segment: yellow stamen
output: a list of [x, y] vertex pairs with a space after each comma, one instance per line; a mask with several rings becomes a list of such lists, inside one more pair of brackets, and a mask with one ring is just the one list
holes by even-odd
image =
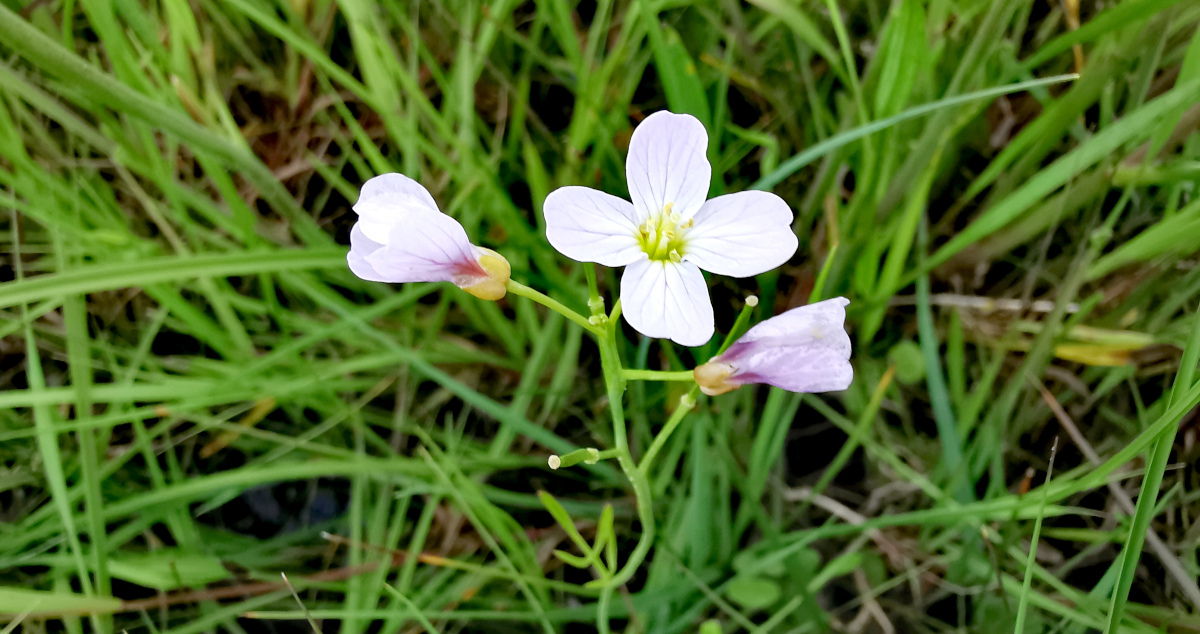
[[693, 226], [694, 222], [690, 219], [682, 224], [682, 216], [679, 212], [673, 211], [674, 203], [670, 202], [665, 204], [661, 212], [645, 220], [638, 228], [636, 236], [643, 251], [654, 261], [664, 261], [681, 262], [685, 243], [683, 230]]

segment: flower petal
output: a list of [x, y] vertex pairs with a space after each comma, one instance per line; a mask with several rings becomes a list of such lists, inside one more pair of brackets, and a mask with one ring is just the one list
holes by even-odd
[[795, 392], [841, 391], [847, 388], [853, 380], [853, 369], [849, 362], [851, 343], [844, 326], [846, 299], [839, 297], [791, 310], [756, 325], [715, 360], [737, 368], [726, 381], [733, 384], [764, 383]]
[[661, 211], [667, 203], [673, 203], [672, 211], [679, 212], [685, 221], [698, 211], [707, 197], [711, 178], [711, 167], [706, 157], [708, 142], [707, 132], [699, 120], [690, 115], [678, 115], [663, 110], [647, 117], [634, 130], [626, 163], [626, 174], [632, 201], [640, 217], [644, 219]]
[[700, 268], [717, 274], [735, 277], [749, 277], [775, 268], [788, 261], [797, 250], [798, 240], [791, 227], [793, 215], [787, 204], [777, 194], [761, 191], [746, 191], [716, 197], [704, 203], [694, 218], [695, 224], [685, 235], [684, 260], [696, 263]]
[[621, 282], [621, 294], [622, 310], [627, 322], [637, 331], [649, 337], [666, 338], [685, 346], [693, 347], [705, 344], [714, 334], [714, 315], [706, 284], [703, 275], [695, 265], [686, 262], [680, 263], [653, 261], [644, 257], [626, 267]]
[[350, 270], [358, 277], [367, 281], [384, 282], [390, 282], [365, 259], [385, 246], [366, 237], [362, 230], [362, 223], [358, 222], [352, 227], [350, 236], [351, 248], [347, 255], [347, 260]]
[[636, 237], [640, 221], [631, 203], [615, 196], [586, 187], [569, 186], [557, 189], [548, 195], [543, 206], [548, 241], [562, 254], [577, 261], [598, 263], [607, 266], [624, 266], [643, 256]]
[[359, 215], [359, 222], [363, 235], [377, 243], [386, 245], [393, 228], [409, 212], [431, 212], [440, 213], [436, 203], [427, 190], [413, 179], [398, 173], [390, 173], [373, 177], [363, 184], [358, 200], [352, 208]]
[[816, 345], [820, 347], [830, 347], [847, 359], [850, 355], [850, 341], [845, 329], [845, 308], [850, 302], [843, 296], [792, 309], [760, 323], [749, 329], [736, 343], [769, 342], [775, 345], [798, 346]]
[[786, 348], [770, 348], [761, 350], [749, 365], [749, 369], [736, 371], [726, 380], [732, 383], [763, 383], [793, 392], [812, 393], [846, 390], [853, 381], [853, 369], [849, 361], [831, 349], [805, 350], [800, 351]]
[[476, 251], [469, 241], [463, 227], [454, 219], [438, 211], [411, 211], [392, 227], [386, 245], [365, 256], [364, 261], [384, 280], [392, 283], [451, 281], [461, 286], [487, 276], [476, 257]]

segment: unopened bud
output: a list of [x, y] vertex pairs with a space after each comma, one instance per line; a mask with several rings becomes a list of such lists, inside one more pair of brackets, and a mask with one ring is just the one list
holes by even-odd
[[[853, 368], [849, 362], [851, 343], [844, 328], [846, 299], [838, 297], [793, 309], [765, 321], [751, 328], [717, 356], [692, 370], [695, 381], [704, 393], [711, 396], [725, 393], [745, 384], [766, 384], [797, 393], [840, 391], [848, 388], [853, 380]], [[751, 313], [753, 297], [748, 297], [738, 320], [740, 325]]]
[[466, 292], [481, 299], [495, 301], [504, 297], [507, 291], [506, 287], [511, 275], [511, 266], [505, 258], [493, 250], [481, 247], [476, 247], [479, 253], [477, 259], [481, 268], [486, 272], [487, 276], [474, 282], [470, 285], [460, 287]]
[[740, 385], [728, 383], [727, 379], [737, 369], [729, 364], [716, 361], [711, 361], [696, 367], [693, 371], [693, 377], [703, 393], [709, 396], [714, 396], [726, 393], [736, 389]]
[[549, 465], [552, 469], [556, 469], [574, 466], [580, 463], [590, 465], [596, 464], [600, 459], [601, 455], [598, 449], [592, 448], [583, 448], [568, 453], [562, 456], [552, 455], [549, 459]]

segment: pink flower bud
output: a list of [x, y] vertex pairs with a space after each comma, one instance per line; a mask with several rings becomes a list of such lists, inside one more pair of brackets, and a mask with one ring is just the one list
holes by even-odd
[[385, 174], [373, 178], [365, 183], [354, 209], [359, 215], [359, 220], [351, 230], [351, 249], [347, 257], [350, 270], [362, 279], [394, 283], [448, 281], [481, 299], [496, 300], [504, 297], [511, 270], [507, 260], [494, 251], [471, 244], [462, 226], [453, 218], [441, 212], [427, 190], [415, 181], [400, 174]]
[[846, 390], [853, 380], [853, 369], [849, 362], [851, 344], [844, 327], [847, 299], [839, 297], [790, 310], [754, 326], [725, 351], [694, 370], [694, 377], [703, 392], [711, 396], [725, 393], [748, 383], [763, 383], [790, 391], [808, 393]]

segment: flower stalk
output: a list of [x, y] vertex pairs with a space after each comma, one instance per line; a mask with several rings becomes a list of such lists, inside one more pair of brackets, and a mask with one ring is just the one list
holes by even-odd
[[595, 465], [601, 460], [617, 457], [617, 452], [614, 450], [601, 451], [594, 448], [583, 448], [571, 452], [561, 456], [555, 455], [551, 455], [548, 460], [548, 466], [553, 470], [570, 467], [578, 464]]
[[648, 478], [635, 462], [629, 450], [623, 402], [625, 386], [616, 338], [616, 321], [621, 308], [618, 300], [608, 321], [607, 326], [598, 337], [602, 368], [613, 426], [616, 457], [623, 472], [633, 487], [639, 519], [642, 526], [642, 531], [634, 550], [627, 559], [624, 566], [610, 578], [589, 582], [589, 586], [604, 588], [616, 588], [627, 582], [634, 574], [646, 557], [655, 538], [656, 528], [653, 513], [651, 492]]
[[509, 279], [506, 286], [507, 290], [512, 294], [528, 298], [556, 312], [595, 335], [599, 333], [599, 329], [586, 318], [554, 299], [534, 289], [513, 280]]
[[692, 371], [666, 371], [623, 369], [622, 376], [626, 381], [633, 380], [650, 381], [673, 382], [691, 382], [694, 380]]
[[638, 469], [644, 477], [649, 478], [649, 469], [655, 458], [665, 445], [667, 441], [686, 415], [695, 407], [700, 390], [699, 386], [693, 386], [688, 393], [681, 397], [679, 405], [654, 439], [650, 447], [643, 457]]

